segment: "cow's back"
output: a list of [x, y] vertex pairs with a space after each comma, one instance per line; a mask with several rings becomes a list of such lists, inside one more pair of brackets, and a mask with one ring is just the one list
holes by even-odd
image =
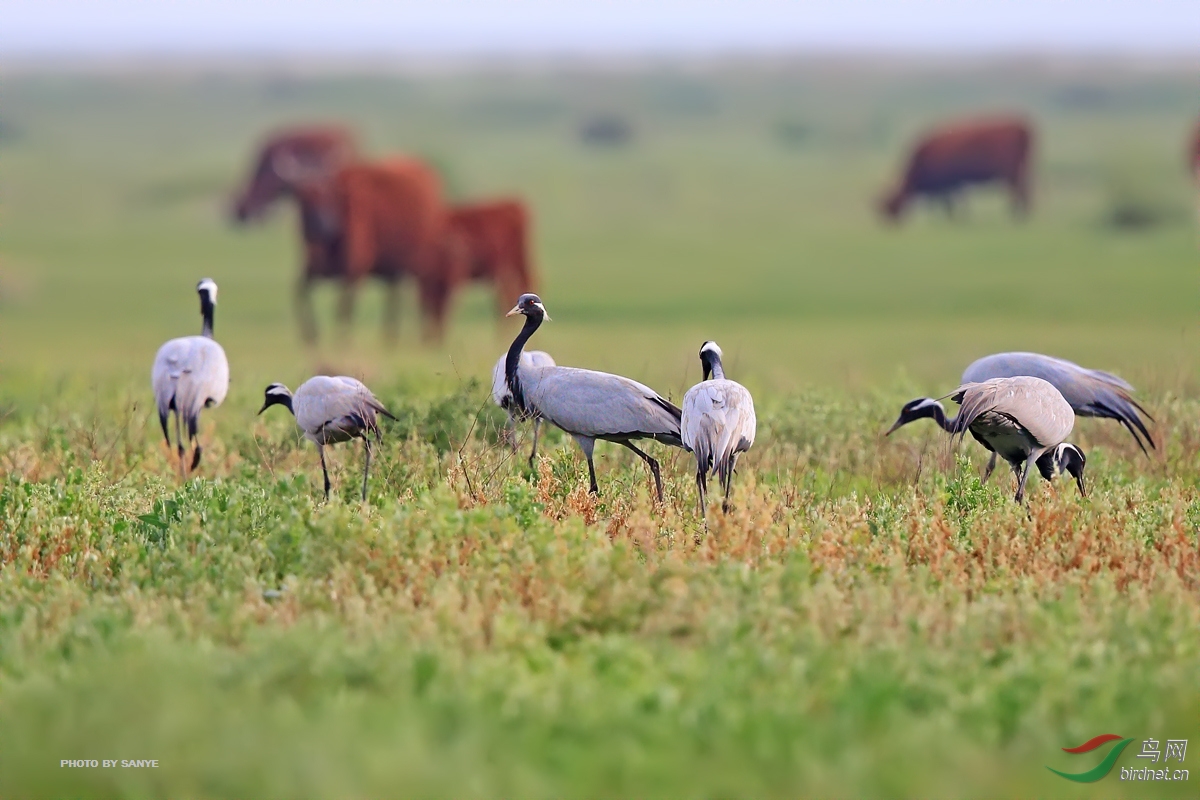
[[439, 177], [431, 168], [416, 159], [394, 158], [383, 161], [357, 163], [344, 166], [336, 176], [337, 193], [340, 197], [344, 250], [347, 272], [353, 278], [372, 272], [391, 277], [408, 272], [418, 276], [426, 275], [439, 268], [437, 257], [445, 234], [446, 214]]
[[469, 277], [475, 279], [495, 277], [496, 270], [508, 265], [528, 281], [529, 276], [528, 255], [529, 215], [523, 202], [514, 198], [505, 198], [492, 201], [460, 205], [450, 208], [449, 219], [451, 232], [463, 241], [468, 253]]
[[910, 191], [923, 192], [945, 191], [966, 184], [996, 180], [1016, 180], [1025, 169], [1032, 145], [1032, 134], [1029, 124], [1019, 119], [999, 119], [953, 125], [940, 128], [926, 135], [915, 148], [909, 167], [908, 184]]
[[1189, 150], [1189, 166], [1191, 173], [1198, 183], [1200, 183], [1200, 121], [1196, 121], [1198, 122], [1193, 130]]

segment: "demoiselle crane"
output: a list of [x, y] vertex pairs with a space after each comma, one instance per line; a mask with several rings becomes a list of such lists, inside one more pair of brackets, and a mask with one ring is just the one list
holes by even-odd
[[940, 401], [930, 398], [920, 398], [907, 404], [887, 434], [916, 419], [933, 418], [941, 428], [954, 436], [962, 437], [968, 432], [988, 450], [1006, 460], [1012, 467], [1017, 478], [1016, 502], [1022, 502], [1030, 465], [1036, 463], [1040, 472], [1049, 480], [1057, 472], [1067, 472], [1075, 478], [1081, 494], [1086, 496], [1083, 474], [1086, 460], [1079, 447], [1064, 441], [1073, 429], [1075, 415], [1070, 405], [1052, 384], [1037, 377], [1019, 376], [965, 384], [948, 396], [963, 407], [955, 418], [947, 419]]
[[621, 376], [590, 370], [556, 366], [519, 366], [524, 345], [548, 316], [541, 300], [535, 293], [522, 294], [508, 316], [519, 314], [526, 316], [524, 326], [511, 345], [505, 361], [505, 379], [512, 397], [511, 407], [518, 418], [540, 417], [571, 435], [583, 451], [588, 463], [591, 493], [599, 494], [592, 454], [596, 440], [615, 442], [629, 449], [645, 461], [653, 477], [658, 501], [663, 498], [659, 463], [632, 443], [638, 439], [649, 439], [682, 448], [680, 429], [681, 410], [645, 385]]
[[294, 394], [282, 383], [272, 383], [266, 388], [264, 404], [258, 413], [260, 414], [272, 405], [282, 405], [292, 412], [305, 437], [317, 446], [323, 475], [325, 499], [328, 500], [331, 486], [324, 453], [324, 446], [360, 438], [364, 441], [365, 460], [362, 493], [363, 501], [367, 498], [368, 478], [371, 459], [371, 433], [380, 444], [382, 439], [376, 414], [395, 419], [363, 383], [353, 378], [344, 376], [316, 376], [303, 383]]
[[717, 475], [724, 494], [722, 509], [727, 512], [732, 477], [738, 456], [753, 446], [756, 430], [756, 419], [752, 396], [741, 384], [725, 378], [722, 362], [722, 352], [716, 342], [706, 341], [699, 351], [703, 372], [703, 380], [687, 391], [682, 404], [681, 437], [685, 448], [693, 452], [696, 460], [696, 481], [699, 495], [700, 513], [703, 519], [706, 511], [707, 477], [711, 471]]
[[[202, 408], [219, 406], [228, 392], [229, 369], [225, 351], [213, 338], [213, 324], [218, 288], [212, 279], [204, 278], [197, 285], [203, 321], [201, 335], [170, 339], [159, 348], [152, 369], [152, 385], [161, 426], [169, 449], [171, 445], [167, 418], [172, 411], [175, 415], [176, 443], [181, 471], [195, 470], [201, 461], [202, 448], [197, 438], [199, 414]], [[190, 467], [185, 464], [182, 428], [185, 421], [190, 442], [194, 443], [194, 452]]]

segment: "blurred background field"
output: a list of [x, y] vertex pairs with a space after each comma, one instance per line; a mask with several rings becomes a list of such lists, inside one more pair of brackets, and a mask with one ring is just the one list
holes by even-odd
[[[1197, 237], [1183, 147], [1195, 115], [1195, 75], [1186, 69], [1105, 62], [814, 60], [762, 63], [503, 69], [333, 75], [300, 70], [165, 69], [158, 74], [120, 70], [98, 75], [17, 72], [6, 77], [3, 150], [6, 168], [1, 364], [8, 374], [84, 374], [129, 369], [132, 352], [150, 357], [163, 338], [192, 330], [194, 278], [210, 274], [222, 287], [217, 325], [240, 384], [301, 376], [317, 362], [388, 375], [402, 368], [482, 376], [512, 331], [495, 331], [486, 292], [475, 289], [458, 299], [449, 343], [431, 352], [417, 346], [414, 302], [409, 301], [404, 346], [395, 354], [379, 350], [378, 297], [365, 292], [352, 348], [329, 347], [315, 357], [298, 348], [290, 297], [300, 261], [294, 209], [281, 206], [262, 229], [235, 230], [227, 221], [229, 199], [248, 171], [253, 147], [274, 126], [313, 120], [345, 121], [360, 131], [369, 154], [418, 153], [438, 166], [452, 195], [463, 198], [515, 193], [528, 198], [534, 213], [537, 262], [554, 323], [538, 339], [565, 361], [641, 375], [677, 395], [687, 386], [699, 341], [717, 337], [751, 386], [782, 390], [812, 383], [862, 388], [905, 375], [933, 390], [950, 388], [962, 366], [981, 353], [1010, 349], [1041, 350], [1118, 370], [1138, 383], [1174, 387], [1191, 380]], [[1028, 111], [1036, 125], [1035, 212], [1028, 224], [1013, 224], [1000, 198], [976, 192], [959, 224], [948, 224], [936, 208], [920, 210], [898, 230], [879, 224], [873, 202], [896, 178], [911, 140], [935, 121], [982, 111]], [[626, 121], [632, 136], [621, 145], [587, 145], [577, 132], [599, 114]]]
[[[1196, 525], [1200, 524], [1196, 196], [1183, 157], [1198, 108], [1194, 63], [1113, 58], [826, 57], [581, 61], [371, 67], [210, 63], [6, 69], [0, 126], [0, 795], [15, 797], [1146, 796], [1144, 786], [1066, 784], [1043, 768], [1084, 769], [1059, 751], [1106, 731], [1137, 738], [1200, 736]], [[652, 509], [641, 464], [600, 445], [601, 499], [586, 498], [586, 468], [568, 437], [552, 432], [536, 473], [495, 445], [500, 415], [486, 400], [491, 367], [517, 328], [495, 323], [487, 291], [460, 294], [445, 344], [422, 346], [410, 289], [399, 348], [381, 346], [377, 291], [364, 291], [349, 345], [334, 336], [331, 288], [320, 292], [322, 346], [301, 347], [291, 305], [300, 254], [293, 208], [279, 207], [264, 227], [234, 230], [227, 208], [261, 137], [276, 125], [341, 120], [358, 129], [368, 154], [415, 153], [433, 162], [457, 199], [516, 193], [531, 203], [543, 298], [553, 318], [533, 339], [562, 363], [611, 370], [645, 381], [677, 401], [699, 377], [698, 345], [718, 339], [730, 374], [756, 392], [760, 439], [741, 464], [735, 513], [705, 533], [696, 515], [687, 455], [663, 452], [668, 503]], [[1087, 449], [1091, 499], [1081, 501], [1067, 482], [1036, 488], [1030, 514], [1012, 505], [1007, 474], [981, 486], [975, 445], [954, 456], [932, 429], [880, 437], [906, 399], [950, 391], [974, 357], [1011, 348], [1052, 353], [1129, 378], [1158, 420], [1162, 448], [1146, 459], [1116, 426], [1083, 420], [1074, 438]], [[1015, 223], [998, 193], [976, 192], [958, 222], [922, 206], [901, 227], [884, 226], [873, 209], [916, 135], [940, 119], [1008, 109], [1030, 114], [1038, 131], [1033, 216]], [[255, 418], [265, 384], [328, 370], [362, 376], [396, 413], [366, 507], [353, 501], [360, 451], [336, 449], [334, 501], [321, 505], [315, 454], [283, 412]], [[205, 275], [221, 285], [215, 330], [234, 371], [229, 399], [201, 419], [207, 459], [199, 478], [177, 481], [152, 416], [148, 369], [161, 341], [199, 330], [194, 284]], [[155, 772], [60, 770], [59, 758], [160, 758]], [[624, 124], [623, 142], [584, 142], [580, 130], [599, 118]]]

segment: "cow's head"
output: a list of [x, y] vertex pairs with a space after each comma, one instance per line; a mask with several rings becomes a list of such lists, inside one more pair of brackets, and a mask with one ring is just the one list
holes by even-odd
[[335, 148], [324, 151], [298, 147], [286, 142], [278, 142], [267, 146], [261, 153], [249, 182], [234, 200], [231, 215], [235, 223], [244, 224], [261, 219], [271, 204], [280, 198], [295, 195], [302, 186], [329, 179], [340, 164], [349, 159], [350, 153], [344, 148]]
[[883, 219], [888, 222], [897, 222], [903, 214], [907, 198], [902, 189], [893, 189], [881, 196], [877, 202], [877, 209]]

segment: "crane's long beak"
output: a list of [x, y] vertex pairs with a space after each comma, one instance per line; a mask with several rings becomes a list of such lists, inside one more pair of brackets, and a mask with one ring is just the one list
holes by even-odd
[[890, 435], [896, 430], [906, 424], [905, 420], [901, 416], [885, 433], [885, 437]]
[[511, 310], [506, 313], [505, 317], [510, 317], [521, 313], [519, 306], [514, 306]]
[[264, 403], [263, 407], [257, 413], [257, 415], [261, 415], [270, 405], [269, 403]]

